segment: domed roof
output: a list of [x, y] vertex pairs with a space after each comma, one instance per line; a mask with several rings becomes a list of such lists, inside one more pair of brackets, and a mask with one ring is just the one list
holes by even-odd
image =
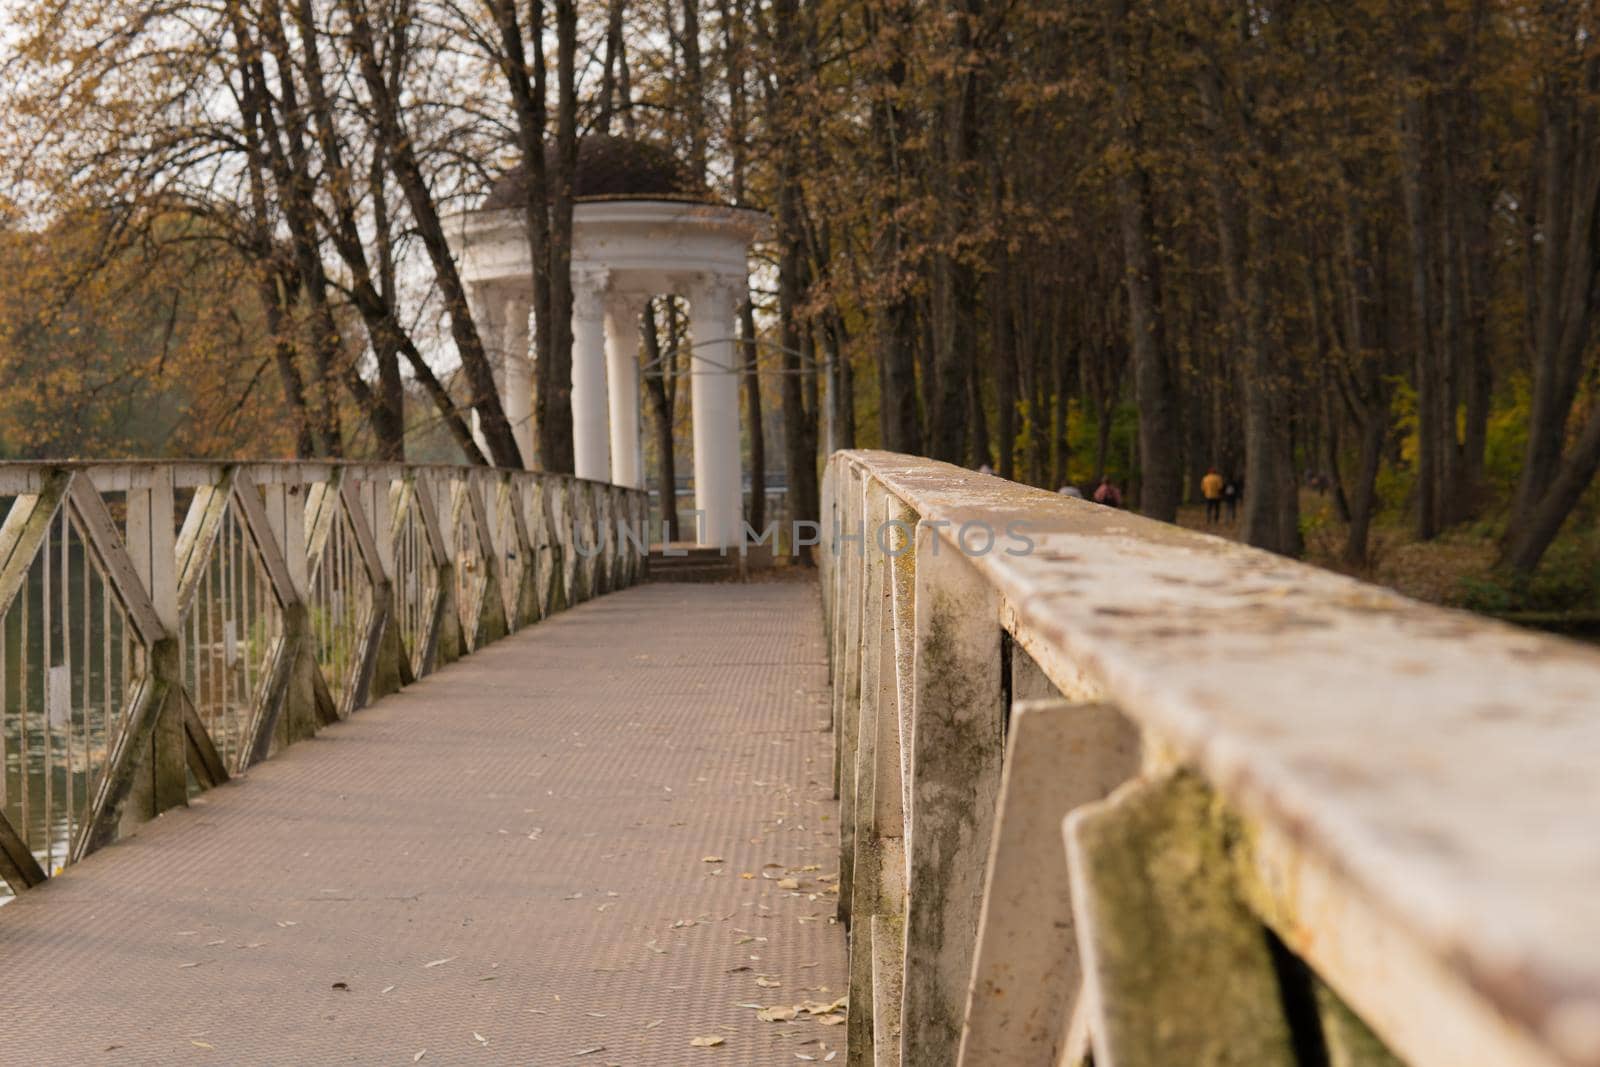
[[[590, 135], [579, 139], [574, 187], [574, 197], [697, 199], [706, 196], [705, 190], [690, 175], [687, 168], [669, 149], [649, 141], [606, 135]], [[527, 182], [525, 166], [520, 162], [495, 181], [479, 210], [490, 211], [524, 207], [526, 202]], [[547, 170], [555, 164], [553, 145], [546, 153]]]

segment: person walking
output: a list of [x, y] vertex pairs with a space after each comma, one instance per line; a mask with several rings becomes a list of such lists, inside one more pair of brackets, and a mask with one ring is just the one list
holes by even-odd
[[1201, 489], [1205, 504], [1206, 521], [1208, 525], [1213, 525], [1220, 521], [1224, 492], [1224, 480], [1215, 468], [1208, 469], [1201, 482]]
[[1119, 509], [1122, 505], [1122, 494], [1115, 484], [1111, 482], [1109, 476], [1103, 476], [1094, 493], [1094, 501], [1102, 505]]
[[1223, 488], [1223, 500], [1227, 510], [1227, 520], [1231, 523], [1236, 521], [1238, 506], [1242, 493], [1242, 482], [1236, 478], [1229, 478]]

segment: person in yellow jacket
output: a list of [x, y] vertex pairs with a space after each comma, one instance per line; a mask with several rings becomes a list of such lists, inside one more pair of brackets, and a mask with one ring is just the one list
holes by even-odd
[[1209, 469], [1201, 482], [1201, 489], [1205, 502], [1207, 524], [1214, 524], [1220, 520], [1224, 489], [1224, 480], [1214, 467]]

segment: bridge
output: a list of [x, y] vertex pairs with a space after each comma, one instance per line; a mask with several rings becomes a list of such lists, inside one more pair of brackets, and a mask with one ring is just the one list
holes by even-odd
[[910, 456], [845, 451], [827, 463], [818, 567], [722, 585], [648, 583], [640, 491], [537, 472], [363, 464], [0, 464], [0, 742], [5, 746], [0, 871], [16, 897], [0, 910], [7, 1058], [14, 1062], [835, 1063], [929, 1065], [1413, 1064], [1422, 1067], [1600, 1064], [1600, 780], [1588, 765], [1600, 739], [1600, 657], [1580, 646], [1449, 611], [1203, 535]]

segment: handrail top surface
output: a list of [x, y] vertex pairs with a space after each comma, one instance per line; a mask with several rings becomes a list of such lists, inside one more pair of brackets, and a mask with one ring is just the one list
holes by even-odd
[[998, 593], [1017, 630], [1085, 670], [1124, 713], [1171, 746], [1175, 757], [1198, 768], [1242, 810], [1274, 827], [1349, 879], [1372, 903], [1422, 937], [1431, 950], [1497, 1003], [1541, 1026], [1558, 1018], [1600, 1027], [1600, 777], [1600, 653], [1573, 641], [1414, 601], [1392, 591], [1220, 538], [927, 459], [876, 451], [849, 451], [834, 455], [902, 500], [922, 521], [948, 522], [938, 532], [952, 551], [960, 524], [1022, 522], [1035, 547], [1027, 556], [994, 551], [971, 561]]
[[35, 492], [44, 484], [44, 479], [57, 472], [84, 472], [104, 492], [147, 487], [148, 475], [157, 470], [171, 470], [176, 488], [192, 488], [214, 484], [226, 469], [244, 469], [259, 483], [306, 484], [327, 480], [335, 470], [362, 479], [394, 478], [422, 473], [444, 476], [516, 474], [581, 483], [607, 488], [623, 488], [612, 483], [544, 470], [483, 465], [335, 459], [72, 459], [0, 460], [0, 494]]

